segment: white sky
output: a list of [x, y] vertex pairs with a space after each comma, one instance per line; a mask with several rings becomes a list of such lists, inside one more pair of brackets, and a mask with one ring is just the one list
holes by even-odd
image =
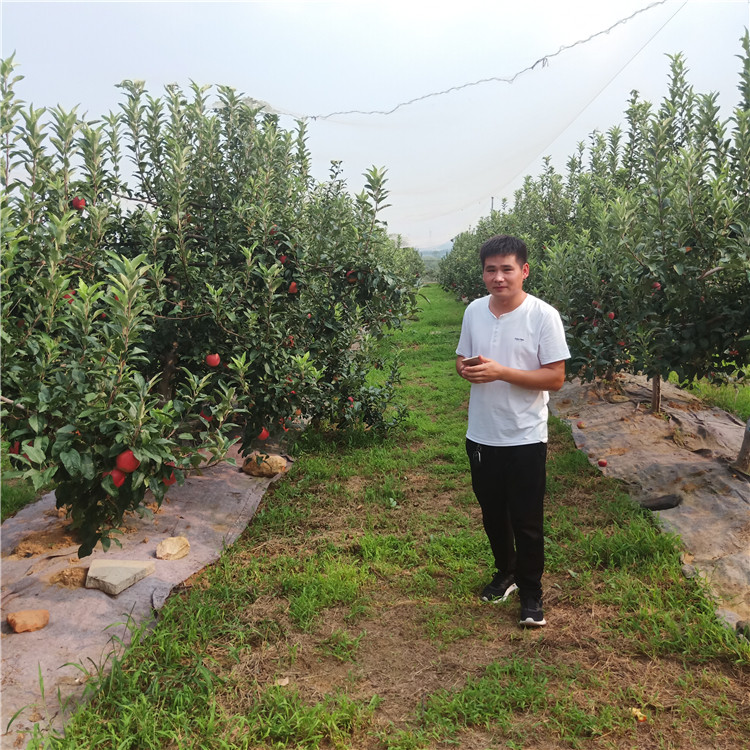
[[[37, 107], [59, 105], [96, 117], [118, 107], [121, 97], [115, 85], [125, 79], [144, 79], [151, 95], [161, 95], [166, 83], [225, 84], [297, 117], [352, 110], [389, 110], [401, 102], [489, 77], [510, 77], [547, 55], [549, 64], [521, 74], [513, 83], [490, 82], [419, 101], [388, 115], [343, 115], [308, 121], [314, 176], [324, 180], [331, 160], [342, 160], [351, 190], [362, 190], [362, 172], [372, 165], [388, 168], [391, 207], [383, 215], [392, 233], [401, 233], [406, 243], [422, 248], [440, 245], [470, 227], [519, 187], [525, 174], [538, 174], [542, 157], [549, 154], [560, 171], [577, 144], [597, 128], [603, 131], [620, 122], [632, 88], [656, 104], [666, 92], [670, 53], [684, 52], [696, 92], [718, 91], [727, 117], [738, 100], [740, 38], [750, 21], [750, 0], [666, 0], [589, 42], [551, 55], [651, 5], [650, 0], [547, 0], [422, 2], [413, 0], [362, 2], [47, 2], [0, 0], [3, 58], [16, 51], [17, 73], [26, 77], [16, 87], [18, 96]], [[284, 116], [283, 125], [293, 127], [294, 118]]]

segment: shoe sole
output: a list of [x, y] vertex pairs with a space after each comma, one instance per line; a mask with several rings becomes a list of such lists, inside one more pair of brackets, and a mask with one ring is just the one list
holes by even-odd
[[528, 627], [542, 627], [547, 625], [546, 619], [543, 619], [538, 621], [533, 619], [529, 617], [523, 620], [520, 620], [519, 623], [521, 626]]
[[517, 584], [512, 584], [506, 591], [502, 597], [498, 596], [497, 597], [489, 598], [482, 596], [481, 599], [482, 601], [490, 603], [498, 603], [506, 601], [510, 595], [518, 589]]

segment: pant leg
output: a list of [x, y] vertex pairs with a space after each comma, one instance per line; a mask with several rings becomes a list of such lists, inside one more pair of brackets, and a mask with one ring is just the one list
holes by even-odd
[[516, 581], [521, 596], [541, 596], [542, 591], [541, 580], [544, 569], [544, 497], [546, 486], [546, 465], [547, 443], [537, 443], [528, 445], [515, 446], [507, 449], [507, 460], [506, 495], [517, 554]]
[[[490, 544], [496, 569], [506, 574], [516, 573], [516, 551], [509, 507], [505, 495], [505, 484], [502, 478], [505, 472], [497, 454], [498, 449], [488, 446], [480, 446], [467, 438], [466, 447], [470, 462], [473, 490], [482, 510], [483, 525]], [[477, 448], [482, 458], [477, 459]]]
[[[544, 568], [543, 503], [546, 486], [546, 443], [503, 447], [481, 446], [467, 439], [466, 448], [470, 460], [472, 475], [472, 487], [482, 510], [483, 523], [494, 556], [496, 568], [504, 573], [513, 573], [522, 595], [541, 596], [541, 579]], [[476, 459], [477, 447], [481, 455], [481, 460]]]

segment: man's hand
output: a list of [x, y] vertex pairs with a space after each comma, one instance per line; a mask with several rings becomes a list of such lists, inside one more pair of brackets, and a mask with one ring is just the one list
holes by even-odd
[[505, 366], [495, 361], [480, 355], [480, 364], [473, 366], [466, 366], [462, 364], [464, 358], [460, 357], [457, 359], [456, 366], [458, 374], [471, 383], [480, 384], [501, 380], [520, 387], [536, 390], [557, 391], [562, 387], [565, 377], [565, 362], [561, 361], [546, 364], [535, 370], [521, 370]]
[[509, 369], [490, 359], [479, 355], [480, 364], [472, 366], [468, 366], [461, 364], [461, 370], [459, 374], [471, 383], [486, 383], [502, 379], [503, 370]]

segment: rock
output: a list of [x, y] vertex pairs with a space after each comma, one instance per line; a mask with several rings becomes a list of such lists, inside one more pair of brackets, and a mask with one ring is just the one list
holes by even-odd
[[681, 570], [683, 574], [686, 578], [691, 579], [697, 575], [697, 571], [694, 565], [686, 563], [681, 566]]
[[643, 508], [654, 511], [665, 510], [677, 507], [682, 503], [683, 497], [678, 493], [671, 493], [654, 497], [649, 497], [639, 500], [639, 503]]
[[50, 617], [49, 611], [45, 609], [38, 609], [34, 610], [23, 610], [7, 614], [7, 622], [14, 632], [18, 633], [35, 631], [43, 628], [48, 624]]
[[242, 471], [249, 475], [263, 477], [272, 477], [287, 470], [287, 462], [282, 456], [265, 454], [253, 451], [246, 459], [242, 467]]
[[170, 537], [161, 541], [158, 545], [156, 551], [156, 558], [164, 560], [174, 560], [184, 558], [189, 552], [190, 548], [190, 544], [187, 538], [183, 536]]
[[145, 577], [155, 572], [155, 563], [151, 561], [113, 560], [106, 560], [98, 559], [91, 563], [86, 581], [86, 588], [95, 588], [101, 590], [110, 595], [116, 595]]

